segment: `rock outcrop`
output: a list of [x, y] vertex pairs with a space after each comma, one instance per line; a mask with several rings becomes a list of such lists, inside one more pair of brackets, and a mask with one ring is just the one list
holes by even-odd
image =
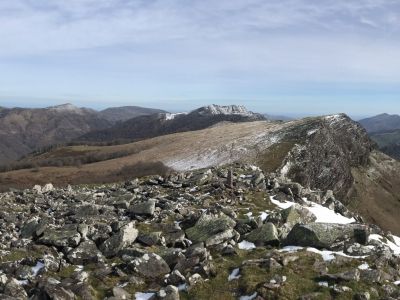
[[346, 299], [363, 299], [369, 295], [379, 299], [397, 299], [400, 294], [398, 283], [400, 279], [400, 238], [383, 231], [378, 227], [363, 223], [359, 216], [340, 205], [332, 192], [308, 189], [300, 185], [263, 172], [255, 166], [234, 164], [230, 166], [183, 173], [174, 173], [166, 177], [154, 176], [117, 184], [92, 187], [76, 187], [44, 189], [14, 190], [0, 195], [0, 299], [175, 299], [248, 299], [309, 299], [313, 297], [328, 299], [338, 297]]

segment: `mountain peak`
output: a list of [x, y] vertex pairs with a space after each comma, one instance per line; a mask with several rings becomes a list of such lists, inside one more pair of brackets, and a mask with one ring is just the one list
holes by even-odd
[[254, 113], [247, 110], [245, 106], [239, 105], [233, 105], [223, 106], [212, 104], [211, 105], [205, 106], [200, 108], [193, 111], [203, 115], [236, 115], [249, 116], [254, 115]]
[[78, 111], [82, 110], [78, 107], [70, 103], [66, 103], [64, 104], [53, 106], [48, 107], [47, 109], [59, 111]]

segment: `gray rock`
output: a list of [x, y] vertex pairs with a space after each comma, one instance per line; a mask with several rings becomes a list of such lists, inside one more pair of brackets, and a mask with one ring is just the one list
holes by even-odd
[[138, 230], [134, 227], [135, 223], [132, 222], [120, 228], [119, 232], [118, 232], [113, 235], [102, 244], [100, 246], [100, 251], [107, 257], [111, 257], [117, 255], [119, 251], [131, 245], [136, 239], [138, 235]]
[[13, 297], [13, 299], [20, 300], [24, 300], [28, 298], [28, 296], [25, 290], [21, 284], [14, 278], [12, 278], [8, 280], [4, 287], [4, 293], [5, 295]]
[[77, 226], [74, 224], [66, 225], [60, 228], [48, 228], [44, 231], [43, 236], [38, 241], [43, 244], [48, 245], [59, 247], [77, 247], [81, 239], [81, 236], [77, 230]]
[[368, 236], [368, 232], [365, 226], [357, 224], [343, 224], [321, 223], [311, 223], [306, 225], [300, 224], [295, 225], [288, 235], [285, 241], [285, 245], [290, 245], [331, 249], [337, 242], [352, 241], [357, 242], [361, 244], [365, 244]]
[[47, 226], [47, 224], [45, 220], [40, 220], [37, 218], [33, 218], [25, 223], [21, 230], [21, 237], [24, 238], [35, 238], [40, 236], [45, 230]]
[[[186, 230], [185, 232], [187, 236], [192, 242], [196, 243], [201, 242], [212, 243], [216, 241], [222, 239], [220, 234], [234, 228], [236, 224], [236, 222], [227, 216], [223, 214], [219, 216], [213, 216], [203, 214], [199, 219], [194, 226]], [[230, 235], [225, 233], [221, 235], [229, 236]]]
[[137, 258], [129, 263], [130, 267], [138, 274], [147, 278], [159, 278], [167, 274], [171, 271], [168, 265], [163, 258], [156, 254], [152, 253], [143, 255], [141, 258]]
[[157, 299], [164, 300], [178, 300], [180, 299], [179, 292], [177, 287], [172, 285], [168, 285], [168, 286], [160, 290], [157, 294]]
[[150, 233], [141, 235], [138, 237], [138, 241], [148, 246], [152, 246], [157, 244], [161, 242], [161, 238], [162, 232], [152, 232]]
[[93, 241], [89, 240], [85, 240], [87, 241], [82, 242], [78, 247], [69, 252], [67, 257], [69, 261], [73, 264], [78, 265], [84, 265], [90, 263], [94, 263], [102, 260], [102, 256], [96, 245]]
[[132, 297], [132, 295], [130, 294], [122, 288], [120, 287], [114, 287], [112, 291], [113, 291], [113, 296], [117, 299], [123, 300], [127, 299], [131, 299]]
[[278, 231], [273, 223], [267, 223], [265, 224], [264, 224], [260, 227], [250, 232], [250, 233], [246, 234], [244, 239], [257, 245], [271, 245], [275, 246], [279, 245]]
[[129, 209], [129, 212], [133, 215], [142, 215], [153, 216], [155, 211], [155, 205], [156, 201], [153, 199], [149, 199], [149, 200], [132, 204]]
[[360, 272], [358, 269], [354, 269], [346, 272], [334, 274], [326, 274], [321, 277], [323, 279], [324, 279], [337, 282], [346, 281], [354, 281], [358, 282], [360, 279]]

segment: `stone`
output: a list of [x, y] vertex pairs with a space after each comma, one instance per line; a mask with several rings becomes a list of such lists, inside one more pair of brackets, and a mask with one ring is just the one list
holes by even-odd
[[148, 246], [152, 246], [157, 244], [161, 242], [161, 238], [162, 232], [151, 232], [151, 233], [140, 235], [137, 240], [144, 244]]
[[244, 240], [246, 240], [255, 244], [259, 246], [262, 245], [270, 245], [277, 246], [279, 245], [279, 241], [278, 232], [274, 224], [272, 223], [267, 223], [265, 224], [264, 224], [260, 227], [256, 229], [245, 235]]
[[28, 299], [28, 296], [25, 290], [21, 284], [14, 278], [12, 278], [8, 280], [4, 287], [4, 293], [5, 295], [13, 297], [13, 299], [19, 300], [23, 300]]
[[116, 299], [125, 300], [132, 299], [132, 295], [130, 294], [122, 288], [120, 287], [115, 287], [111, 290], [113, 291], [113, 295]]
[[367, 228], [365, 226], [357, 224], [345, 224], [323, 223], [312, 223], [308, 224], [296, 224], [289, 233], [284, 243], [287, 245], [309, 247], [322, 248], [331, 249], [334, 244], [338, 242], [352, 241], [360, 243], [360, 244], [365, 243], [365, 235], [368, 236]]
[[129, 211], [132, 215], [140, 215], [153, 216], [155, 211], [155, 205], [156, 201], [153, 199], [148, 199], [150, 200], [135, 203], [130, 206]]
[[43, 235], [39, 240], [40, 243], [57, 247], [74, 247], [78, 246], [81, 239], [81, 236], [77, 230], [77, 226], [74, 224], [64, 225], [64, 226], [60, 228], [48, 228], [44, 231]]
[[223, 214], [219, 216], [215, 216], [203, 214], [199, 219], [194, 226], [186, 230], [185, 232], [188, 239], [195, 243], [202, 242], [206, 242], [207, 240], [212, 243], [215, 236], [218, 240], [218, 234], [229, 230], [235, 228], [236, 222], [227, 216]]
[[157, 298], [161, 300], [178, 300], [180, 299], [178, 287], [172, 285], [168, 285], [168, 286], [160, 290], [157, 294]]
[[36, 238], [40, 236], [45, 230], [47, 226], [47, 222], [44, 220], [40, 220], [37, 218], [33, 218], [25, 223], [21, 230], [21, 237], [24, 238]]
[[298, 223], [305, 224], [307, 224], [315, 222], [317, 218], [314, 214], [304, 207], [296, 203], [290, 207], [281, 211], [280, 213], [282, 217], [283, 222], [288, 224], [291, 228], [292, 227]]
[[358, 269], [354, 269], [346, 272], [334, 274], [326, 274], [322, 276], [321, 277], [322, 280], [326, 280], [338, 282], [345, 281], [354, 281], [358, 282], [360, 279], [360, 272]]
[[162, 277], [167, 274], [171, 271], [168, 265], [163, 258], [158, 255], [153, 253], [148, 253], [150, 254], [145, 254], [141, 257], [135, 259], [128, 264], [137, 273], [142, 276], [153, 279]]
[[361, 292], [363, 293], [358, 293], [354, 295], [353, 299], [356, 300], [370, 300], [371, 298], [370, 293], [368, 292]]
[[91, 263], [95, 263], [102, 260], [102, 256], [96, 245], [93, 241], [89, 240], [87, 240], [82, 242], [79, 246], [68, 253], [67, 257], [69, 261], [73, 264], [78, 265], [85, 265]]
[[48, 183], [42, 187], [41, 191], [42, 193], [46, 193], [50, 192], [54, 190], [54, 186], [50, 183]]
[[138, 231], [135, 227], [135, 222], [131, 222], [126, 225], [120, 228], [119, 232], [114, 234], [100, 245], [100, 251], [107, 257], [111, 257], [117, 255], [119, 251], [131, 245], [136, 239], [138, 235]]

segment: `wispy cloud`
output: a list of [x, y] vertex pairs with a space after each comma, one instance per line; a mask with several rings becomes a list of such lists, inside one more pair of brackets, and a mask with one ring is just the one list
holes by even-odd
[[[69, 92], [94, 96], [107, 93], [122, 97], [151, 98], [174, 98], [185, 97], [191, 93], [204, 95], [207, 99], [212, 94], [231, 98], [231, 90], [245, 97], [252, 97], [252, 91], [258, 90], [259, 95], [271, 87], [304, 84], [309, 86], [313, 83], [355, 82], [369, 84], [394, 84], [400, 82], [400, 1], [393, 0], [190, 0], [0, 0], [0, 66], [3, 70], [0, 80], [10, 93], [30, 93], [45, 94], [49, 87], [39, 81], [43, 79], [54, 84], [53, 90], [49, 90], [47, 95], [60, 91], [58, 95]], [[110, 76], [109, 89], [105, 89], [104, 76]]]

